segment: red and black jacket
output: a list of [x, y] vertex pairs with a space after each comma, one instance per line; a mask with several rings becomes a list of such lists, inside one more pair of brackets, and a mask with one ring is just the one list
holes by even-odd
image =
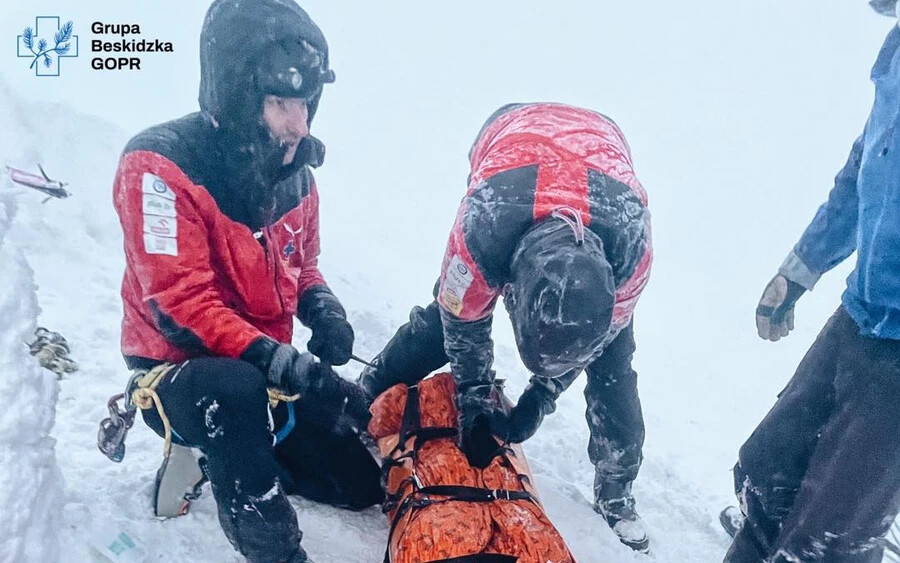
[[142, 367], [163, 361], [178, 362], [201, 354], [239, 358], [256, 339], [266, 336], [280, 342], [291, 342], [294, 315], [306, 297], [327, 289], [317, 265], [319, 250], [318, 196], [309, 166], [321, 155], [321, 145], [313, 138], [305, 139], [301, 147], [310, 156], [298, 159], [269, 180], [242, 173], [250, 168], [239, 153], [229, 149], [213, 125], [200, 114], [193, 114], [147, 130], [132, 139], [122, 155], [114, 183], [114, 203], [123, 229], [126, 266], [122, 287], [123, 306], [122, 350], [129, 367]]
[[646, 192], [634, 173], [629, 145], [615, 122], [594, 111], [556, 103], [510, 104], [495, 112], [482, 127], [471, 150], [469, 185], [458, 211], [444, 257], [437, 300], [444, 320], [445, 344], [452, 367], [461, 384], [492, 380], [493, 345], [490, 339], [492, 312], [509, 278], [513, 252], [524, 234], [535, 224], [563, 207], [579, 213], [584, 225], [601, 239], [616, 282], [615, 304], [608, 341], [630, 324], [636, 302], [648, 280], [652, 259], [650, 219]]

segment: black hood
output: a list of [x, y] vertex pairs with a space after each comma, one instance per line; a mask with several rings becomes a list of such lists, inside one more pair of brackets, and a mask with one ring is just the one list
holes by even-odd
[[[199, 96], [200, 109], [221, 124], [246, 124], [247, 120], [258, 120], [262, 97], [266, 93], [282, 93], [261, 91], [273, 72], [272, 65], [282, 61], [305, 72], [310, 69], [309, 51], [313, 51], [318, 55], [317, 76], [304, 75], [306, 82], [318, 80], [320, 84], [333, 81], [333, 74], [329, 68], [327, 43], [320, 29], [293, 0], [215, 0], [207, 12], [200, 38], [201, 78]], [[307, 100], [310, 124], [316, 112], [321, 94], [320, 90]]]
[[612, 269], [605, 255], [602, 241], [594, 232], [582, 228], [583, 240], [578, 242], [578, 229], [557, 218], [549, 218], [533, 226], [519, 242], [512, 258], [511, 269], [512, 277], [504, 295], [504, 301], [509, 312], [521, 358], [530, 372], [544, 376], [558, 376], [573, 368], [582, 368], [599, 352], [610, 328], [616, 290]]
[[201, 79], [199, 97], [201, 112], [206, 121], [214, 126], [213, 145], [207, 149], [222, 180], [218, 183], [221, 190], [217, 202], [230, 217], [255, 229], [268, 225], [286, 211], [298, 204], [302, 194], [298, 191], [299, 177], [308, 175], [304, 167], [322, 165], [325, 148], [317, 138], [308, 136], [302, 139], [292, 163], [283, 165], [284, 148], [272, 138], [267, 127], [261, 122], [263, 100], [266, 94], [306, 99], [310, 126], [318, 106], [323, 85], [335, 79], [328, 65], [328, 47], [322, 32], [293, 0], [215, 0], [208, 10], [201, 33], [200, 45]]

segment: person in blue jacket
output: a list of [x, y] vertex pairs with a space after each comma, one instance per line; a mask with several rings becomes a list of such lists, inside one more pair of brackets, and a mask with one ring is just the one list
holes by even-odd
[[[735, 486], [745, 520], [725, 558], [726, 563], [845, 562], [881, 562], [884, 536], [900, 510], [900, 127], [900, 28], [891, 29], [871, 73], [877, 91], [871, 114], [828, 198], [763, 293], [755, 316], [760, 337], [774, 342], [792, 331], [794, 303], [825, 273], [857, 251], [857, 264], [847, 283], [840, 307], [823, 329], [772, 408], [741, 449], [734, 471]], [[895, 17], [897, 1], [874, 0], [869, 4], [881, 13]]]

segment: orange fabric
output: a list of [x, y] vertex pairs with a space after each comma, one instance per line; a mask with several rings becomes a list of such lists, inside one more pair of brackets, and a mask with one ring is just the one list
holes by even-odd
[[[528, 500], [499, 500], [485, 503], [451, 501], [408, 510], [398, 521], [389, 540], [390, 563], [421, 563], [482, 553], [495, 553], [518, 557], [518, 563], [574, 563], [574, 559], [562, 538], [540, 506]], [[470, 466], [452, 438], [437, 438], [424, 443], [414, 461], [410, 455], [398, 466], [392, 467], [387, 477], [387, 491], [390, 496], [399, 492], [398, 505], [418, 487], [438, 485], [459, 485], [482, 488], [529, 492], [537, 499], [530, 471], [519, 446], [514, 446], [511, 454], [496, 457], [483, 471]], [[401, 384], [390, 388], [377, 398], [370, 409], [373, 415], [368, 431], [377, 441], [381, 456], [387, 460], [399, 460], [411, 452], [416, 437], [410, 437], [403, 448], [396, 451], [409, 389]], [[452, 374], [441, 374], [418, 383], [421, 427], [456, 427], [455, 386]], [[390, 521], [394, 520], [397, 508], [388, 513]]]

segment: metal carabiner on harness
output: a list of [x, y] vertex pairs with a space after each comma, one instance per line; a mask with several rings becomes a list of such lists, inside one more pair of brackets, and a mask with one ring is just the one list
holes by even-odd
[[98, 449], [112, 461], [118, 463], [124, 458], [125, 450], [125, 440], [128, 430], [132, 427], [136, 414], [136, 408], [132, 405], [125, 410], [121, 410], [118, 405], [118, 400], [125, 399], [126, 408], [131, 402], [127, 400], [125, 392], [110, 397], [107, 405], [110, 416], [100, 422], [97, 440]]

